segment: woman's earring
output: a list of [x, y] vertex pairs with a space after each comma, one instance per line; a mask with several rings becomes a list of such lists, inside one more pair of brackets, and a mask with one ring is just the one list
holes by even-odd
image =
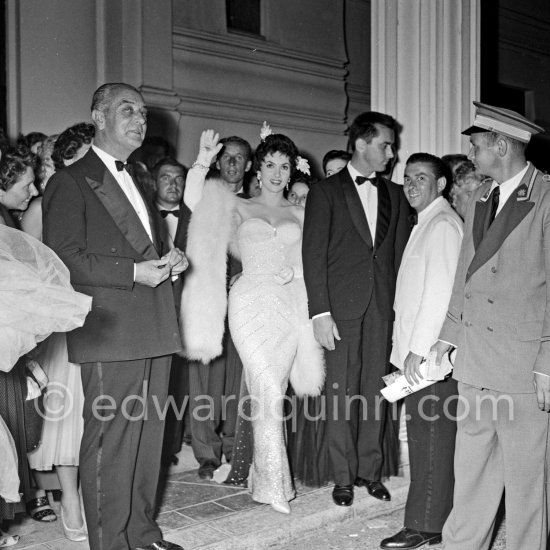
[[262, 187], [262, 182], [260, 176], [257, 176], [257, 179], [260, 190]]
[[286, 186], [286, 190], [288, 193], [289, 189], [289, 185], [287, 182]]

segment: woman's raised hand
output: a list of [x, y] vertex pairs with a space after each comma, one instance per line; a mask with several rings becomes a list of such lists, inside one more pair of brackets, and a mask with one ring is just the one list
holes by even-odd
[[211, 129], [202, 131], [200, 139], [200, 148], [199, 155], [197, 160], [202, 164], [209, 166], [223, 146], [223, 144], [219, 143], [219, 133], [217, 133]]

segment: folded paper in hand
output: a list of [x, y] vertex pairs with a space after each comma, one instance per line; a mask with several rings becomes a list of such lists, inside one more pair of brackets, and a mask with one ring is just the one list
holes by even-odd
[[422, 377], [418, 383], [413, 384], [409, 383], [404, 375], [398, 372], [382, 377], [387, 386], [381, 390], [382, 395], [390, 402], [394, 402], [407, 396], [436, 382], [444, 379], [452, 370], [455, 351], [450, 353], [446, 353], [443, 357], [440, 365], [436, 365], [436, 352], [430, 352], [427, 358], [423, 360], [419, 367]]

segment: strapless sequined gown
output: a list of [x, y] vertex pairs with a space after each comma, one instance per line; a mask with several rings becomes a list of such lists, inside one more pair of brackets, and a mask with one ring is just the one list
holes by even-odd
[[[301, 255], [302, 232], [298, 223], [286, 221], [275, 227], [258, 218], [251, 218], [240, 224], [237, 234], [243, 268], [242, 276], [232, 287], [229, 296], [229, 324], [232, 337], [243, 363], [243, 372], [250, 397], [254, 445], [253, 458], [249, 481], [253, 499], [261, 503], [287, 502], [295, 496], [289, 469], [283, 424], [283, 400], [288, 385], [289, 375], [298, 344], [298, 325], [308, 319], [307, 298], [303, 275]], [[295, 278], [284, 286], [277, 283], [274, 277], [284, 266], [292, 266]]]

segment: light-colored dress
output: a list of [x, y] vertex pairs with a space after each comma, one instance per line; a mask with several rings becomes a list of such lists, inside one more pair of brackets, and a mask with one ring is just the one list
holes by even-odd
[[[237, 236], [243, 268], [243, 274], [230, 290], [228, 319], [232, 337], [243, 364], [244, 377], [251, 399], [251, 411], [254, 440], [253, 462], [249, 482], [254, 500], [266, 503], [288, 501], [295, 495], [289, 470], [283, 424], [283, 399], [287, 389], [290, 372], [297, 350], [300, 327], [308, 322], [307, 300], [301, 260], [301, 228], [297, 222], [286, 221], [275, 227], [261, 219], [252, 218], [244, 221], [239, 227]], [[288, 284], [280, 285], [274, 277], [281, 269], [290, 265], [294, 271], [294, 277]]]
[[[255, 500], [266, 503], [286, 502], [294, 497], [294, 491], [289, 470], [283, 424], [283, 400], [289, 381], [298, 396], [319, 395], [324, 382], [323, 350], [315, 340], [308, 311], [301, 256], [302, 231], [298, 219], [285, 219], [276, 228], [261, 218], [248, 218], [238, 225], [242, 217], [237, 213], [237, 199], [223, 183], [215, 180], [204, 182], [204, 173], [192, 168], [187, 176], [185, 202], [193, 212], [189, 226], [186, 252], [190, 265], [182, 295], [181, 316], [182, 337], [187, 357], [207, 363], [221, 353], [227, 305], [226, 280], [226, 263], [228, 247], [242, 260], [243, 273], [230, 290], [228, 318], [232, 337], [243, 364], [243, 374], [252, 408], [253, 448], [253, 463], [248, 482]], [[283, 286], [274, 276], [287, 266], [293, 267], [294, 278]], [[239, 462], [239, 451], [247, 451], [236, 446], [233, 456], [233, 462]], [[239, 404], [239, 415], [248, 409], [245, 404]]]
[[30, 467], [37, 470], [50, 471], [54, 465], [73, 466], [79, 466], [79, 452], [83, 429], [83, 419], [82, 414], [84, 398], [80, 373], [80, 365], [68, 362], [68, 357], [65, 333], [55, 333], [49, 337], [47, 341], [43, 343], [40, 355], [36, 358], [48, 377], [48, 384], [44, 402], [45, 415], [40, 443], [36, 449], [27, 454]]

